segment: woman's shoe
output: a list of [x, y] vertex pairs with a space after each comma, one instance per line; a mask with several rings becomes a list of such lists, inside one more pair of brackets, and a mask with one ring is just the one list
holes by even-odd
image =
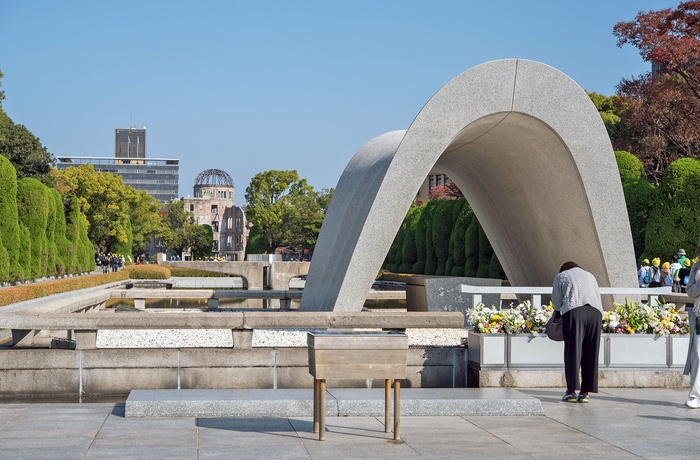
[[685, 406], [694, 409], [700, 408], [700, 400], [697, 398], [691, 398], [685, 402]]
[[569, 393], [565, 394], [562, 398], [562, 401], [574, 403], [578, 402], [577, 401], [577, 396], [575, 392], [573, 393]]
[[578, 403], [587, 403], [589, 402], [589, 398], [588, 393], [582, 393], [584, 392], [580, 393], [579, 394], [577, 400]]

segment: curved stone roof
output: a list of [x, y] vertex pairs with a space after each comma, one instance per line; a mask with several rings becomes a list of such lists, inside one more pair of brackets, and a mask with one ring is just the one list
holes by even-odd
[[515, 58], [484, 63], [459, 75], [445, 85], [426, 104], [407, 130], [383, 134], [365, 144], [349, 162], [339, 181], [318, 238], [300, 309], [310, 311], [360, 311], [373, 281], [419, 187], [434, 166], [448, 174], [468, 200], [513, 286], [550, 286], [563, 262], [572, 260], [595, 275], [601, 287], [636, 287], [636, 264], [623, 192], [612, 146], [599, 113], [584, 90], [560, 71], [541, 63]]

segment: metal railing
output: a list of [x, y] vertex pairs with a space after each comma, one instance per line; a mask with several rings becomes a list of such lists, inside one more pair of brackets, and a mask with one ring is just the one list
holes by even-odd
[[[482, 301], [482, 296], [486, 294], [497, 294], [501, 295], [505, 294], [526, 295], [530, 296], [532, 305], [541, 305], [541, 299], [542, 295], [551, 295], [552, 291], [552, 286], [545, 287], [509, 286], [477, 286], [460, 284], [461, 292], [472, 296], [472, 306]], [[636, 288], [614, 287], [600, 287], [600, 291], [601, 295], [613, 295], [636, 296], [647, 295], [649, 303], [658, 302], [658, 295], [671, 294], [671, 287], [669, 286], [654, 288]]]

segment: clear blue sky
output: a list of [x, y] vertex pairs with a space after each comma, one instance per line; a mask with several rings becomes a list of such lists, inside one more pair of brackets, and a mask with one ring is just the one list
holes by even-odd
[[616, 22], [632, 20], [638, 11], [677, 6], [678, 1], [612, 0], [370, 1], [182, 1], [0, 0], [0, 69], [5, 75], [1, 85], [7, 96], [2, 106], [15, 123], [25, 124], [54, 155], [114, 157], [114, 128], [147, 127], [147, 156], [180, 159], [180, 195], [189, 195], [197, 173], [213, 167], [229, 172], [235, 183], [237, 204], [244, 204], [244, 192], [254, 174], [271, 169], [295, 169], [316, 188], [334, 187], [348, 161], [365, 142], [387, 131], [407, 128], [428, 99], [455, 75], [483, 62], [505, 58], [523, 58], [542, 62], [561, 70], [586, 90], [611, 95], [622, 77], [635, 76], [650, 69], [631, 45], [618, 49], [611, 30]]

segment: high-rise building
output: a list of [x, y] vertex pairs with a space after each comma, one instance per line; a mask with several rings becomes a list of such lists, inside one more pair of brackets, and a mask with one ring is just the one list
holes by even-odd
[[178, 198], [179, 176], [179, 160], [167, 158], [146, 158], [146, 130], [133, 128], [126, 129], [115, 129], [115, 158], [103, 157], [79, 157], [57, 156], [57, 169], [62, 170], [72, 166], [79, 166], [83, 164], [92, 164], [95, 170], [101, 172], [106, 172], [121, 176], [125, 184], [137, 190], [143, 190], [165, 204], [169, 201]]
[[115, 158], [146, 158], [146, 131], [145, 126], [142, 130], [132, 127], [128, 129], [115, 129]]

